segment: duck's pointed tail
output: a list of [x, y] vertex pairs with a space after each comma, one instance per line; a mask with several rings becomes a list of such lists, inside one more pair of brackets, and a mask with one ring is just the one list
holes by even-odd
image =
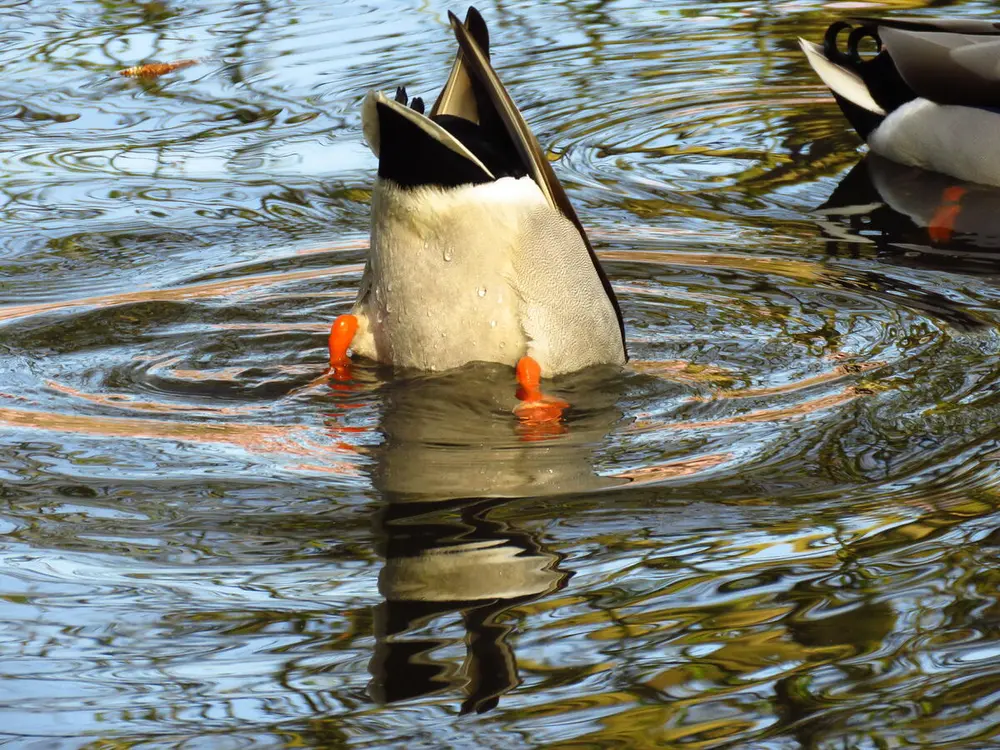
[[403, 186], [427, 185], [451, 186], [492, 181], [495, 177], [488, 167], [457, 137], [440, 124], [399, 100], [391, 99], [381, 92], [370, 91], [362, 106], [363, 132], [371, 150], [379, 159], [379, 176], [390, 179]]
[[829, 57], [824, 47], [800, 38], [799, 43], [811, 66], [831, 91], [848, 120], [864, 139], [886, 118], [886, 110], [876, 101], [864, 79], [855, 71], [846, 65]]

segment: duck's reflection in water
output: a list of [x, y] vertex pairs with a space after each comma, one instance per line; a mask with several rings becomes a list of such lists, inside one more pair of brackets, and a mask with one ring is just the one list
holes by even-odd
[[[546, 549], [540, 538], [505, 521], [491, 519], [491, 512], [514, 499], [588, 491], [625, 483], [625, 479], [598, 476], [593, 469], [593, 453], [622, 415], [616, 405], [622, 378], [614, 372], [574, 378], [572, 388], [553, 391], [575, 405], [567, 423], [558, 428], [520, 423], [511, 414], [514, 390], [511, 369], [477, 365], [457, 372], [395, 380], [389, 385], [381, 427], [383, 439], [371, 474], [384, 503], [375, 518], [375, 531], [385, 563], [378, 582], [384, 600], [375, 613], [376, 644], [370, 666], [370, 693], [378, 702], [391, 702], [443, 691], [461, 691], [463, 712], [482, 712], [496, 706], [500, 696], [520, 683], [510, 637], [515, 625], [504, 615], [510, 609], [560, 589], [572, 574], [560, 568], [560, 556]], [[459, 621], [465, 634], [460, 638], [442, 636], [442, 628], [455, 625]], [[456, 644], [465, 657], [456, 656]]]
[[949, 176], [899, 164], [870, 153], [846, 175], [818, 212], [827, 218], [820, 224], [829, 241], [827, 249], [836, 254], [843, 253], [842, 242], [856, 254], [866, 245], [874, 245], [882, 257], [899, 264], [964, 271], [986, 270], [995, 271], [1000, 261], [1000, 188], [964, 182]]
[[[558, 568], [559, 558], [528, 533], [487, 518], [494, 501], [469, 505], [453, 504], [450, 512], [420, 518], [419, 508], [389, 504], [379, 516], [379, 529], [383, 536], [381, 552], [386, 561], [379, 578], [379, 590], [385, 600], [375, 612], [375, 651], [369, 667], [373, 677], [369, 691], [378, 702], [391, 702], [457, 688], [464, 693], [462, 712], [488, 710], [497, 704], [499, 696], [519, 684], [515, 655], [508, 638], [515, 626], [504, 619], [505, 611], [563, 587], [570, 574]], [[459, 619], [464, 627], [465, 660], [459, 666], [439, 652], [456, 643], [454, 638], [421, 634], [439, 617]]]

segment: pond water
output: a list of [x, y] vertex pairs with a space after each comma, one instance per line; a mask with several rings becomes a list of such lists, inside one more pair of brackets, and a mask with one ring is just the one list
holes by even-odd
[[[953, 233], [927, 228], [950, 180], [868, 158], [796, 46], [851, 9], [989, 16], [990, 3], [704, 2], [480, 0], [494, 43], [494, 62], [567, 187], [621, 300], [633, 363], [625, 370], [564, 377], [551, 388], [574, 404], [558, 429], [528, 430], [510, 415], [515, 382], [509, 369], [482, 365], [433, 377], [357, 363], [350, 382], [325, 379], [325, 335], [332, 318], [350, 308], [365, 255], [374, 160], [362, 143], [359, 104], [370, 87], [435, 97], [456, 51], [441, 0], [248, 2], [6, 1], [0, 9], [0, 745], [21, 748], [519, 747], [976, 748], [1000, 741], [1000, 196], [968, 185]], [[116, 76], [129, 65], [194, 58], [200, 63], [150, 81]]]

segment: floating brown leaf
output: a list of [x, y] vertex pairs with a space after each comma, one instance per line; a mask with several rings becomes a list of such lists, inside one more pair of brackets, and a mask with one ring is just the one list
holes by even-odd
[[150, 63], [131, 67], [117, 71], [117, 75], [136, 78], [156, 78], [171, 72], [198, 64], [200, 60], [194, 59], [186, 59], [168, 63]]

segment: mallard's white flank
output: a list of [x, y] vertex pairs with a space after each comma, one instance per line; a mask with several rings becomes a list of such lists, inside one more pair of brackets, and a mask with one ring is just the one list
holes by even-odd
[[521, 356], [533, 356], [547, 377], [602, 363], [625, 363], [614, 307], [605, 295], [576, 227], [551, 206], [531, 177], [507, 177], [494, 182], [446, 189], [430, 186], [406, 189], [380, 178], [373, 193], [372, 250], [353, 312], [360, 323], [352, 348], [360, 355], [402, 366], [428, 370], [445, 370], [476, 360], [514, 365]]

